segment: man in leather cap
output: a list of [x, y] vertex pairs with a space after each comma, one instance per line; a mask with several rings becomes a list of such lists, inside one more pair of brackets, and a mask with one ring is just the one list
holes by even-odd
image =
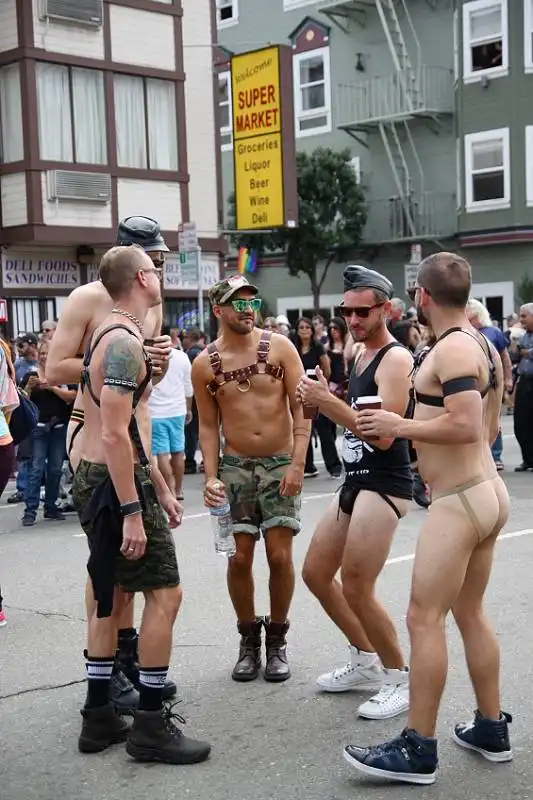
[[[79, 383], [83, 360], [83, 354], [96, 329], [110, 312], [114, 304], [100, 280], [76, 288], [69, 296], [62, 309], [55, 334], [51, 342], [46, 369], [48, 381], [55, 383]], [[134, 601], [126, 605], [119, 627], [117, 661], [111, 684], [111, 698], [121, 712], [130, 712], [137, 708], [139, 699], [138, 691], [139, 679], [137, 651], [138, 634], [134, 626]], [[116, 243], [120, 245], [138, 245], [149, 255], [156, 267], [164, 268], [164, 254], [169, 250], [162, 235], [159, 223], [149, 217], [135, 216], [120, 220], [117, 232]], [[154, 365], [154, 382], [161, 379], [168, 365], [168, 355], [172, 346], [169, 337], [160, 336], [163, 313], [161, 304], [149, 310], [144, 329], [146, 339], [155, 340], [153, 346], [146, 346]], [[82, 393], [78, 392], [72, 413], [67, 435], [67, 446], [71, 468], [75, 471], [83, 454], [83, 420], [84, 414]], [[94, 606], [94, 598], [91, 584], [88, 579], [86, 591], [86, 604], [89, 620]], [[171, 698], [176, 692], [176, 684], [167, 680], [165, 687], [165, 698]]]
[[[412, 358], [408, 350], [397, 342], [386, 327], [394, 288], [386, 277], [363, 266], [351, 265], [344, 271], [344, 296], [341, 310], [354, 340], [364, 345], [357, 358], [349, 382], [347, 403], [333, 396], [322, 374], [318, 382], [304, 378], [299, 389], [300, 396], [334, 422], [345, 427], [343, 454], [345, 483], [318, 525], [306, 557], [303, 572], [304, 581], [348, 640], [351, 659], [347, 665], [320, 676], [317, 681], [319, 688], [328, 692], [380, 690], [360, 707], [359, 716], [371, 719], [388, 719], [408, 710], [409, 704], [409, 674], [393, 622], [376, 596], [375, 585], [387, 559], [398, 522], [410, 510], [412, 494], [412, 475], [407, 441], [390, 437], [367, 441], [358, 427], [357, 401], [379, 396], [383, 407], [404, 416], [408, 406]], [[341, 584], [335, 577], [341, 569]]]

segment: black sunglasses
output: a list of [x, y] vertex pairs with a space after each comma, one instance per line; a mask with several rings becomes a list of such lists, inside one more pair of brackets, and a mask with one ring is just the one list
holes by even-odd
[[378, 303], [370, 306], [355, 307], [341, 306], [341, 313], [345, 319], [350, 319], [354, 315], [362, 319], [367, 319], [372, 311], [377, 308], [382, 307], [385, 303]]

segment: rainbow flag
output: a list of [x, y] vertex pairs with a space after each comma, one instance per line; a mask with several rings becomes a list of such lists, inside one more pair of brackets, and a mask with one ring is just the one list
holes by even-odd
[[253, 249], [249, 249], [245, 247], [240, 247], [239, 250], [237, 270], [239, 274], [252, 273], [256, 271], [257, 267], [257, 251]]

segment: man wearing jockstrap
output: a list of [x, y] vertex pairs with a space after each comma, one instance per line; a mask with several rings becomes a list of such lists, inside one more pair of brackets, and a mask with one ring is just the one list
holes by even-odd
[[413, 374], [412, 398], [415, 406], [412, 420], [390, 412], [368, 409], [360, 413], [359, 426], [365, 436], [409, 438], [416, 442], [419, 469], [431, 492], [432, 502], [422, 524], [415, 555], [410, 602], [407, 617], [411, 645], [409, 718], [400, 736], [374, 747], [346, 746], [344, 753], [346, 760], [364, 774], [412, 784], [434, 784], [438, 765], [436, 727], [438, 711], [448, 671], [445, 619], [451, 609], [461, 634], [477, 707], [472, 721], [455, 725], [452, 736], [454, 742], [496, 764], [512, 760], [509, 730], [510, 715], [501, 711], [499, 684], [499, 645], [484, 609], [484, 595], [490, 579], [495, 543], [509, 515], [509, 495], [497, 471], [490, 448], [498, 434], [504, 381], [502, 363], [494, 347], [468, 323], [466, 308], [472, 284], [471, 269], [467, 261], [453, 253], [438, 253], [425, 259], [420, 266], [414, 298], [420, 322], [430, 326], [436, 338]]
[[[394, 340], [387, 327], [394, 287], [385, 276], [361, 266], [348, 266], [344, 273], [344, 296], [341, 310], [349, 326], [353, 339], [363, 345], [350, 376], [347, 404], [330, 395], [322, 375], [317, 383], [307, 378], [301, 383], [300, 397], [334, 422], [345, 427], [343, 458], [346, 477], [338, 495], [318, 525], [306, 557], [303, 575], [307, 585], [349, 641], [350, 663], [318, 677], [317, 684], [322, 691], [379, 690], [377, 694], [359, 708], [359, 715], [372, 719], [386, 719], [406, 711], [409, 705], [408, 672], [393, 623], [375, 595], [375, 584], [387, 558], [398, 522], [409, 510], [412, 496], [412, 475], [407, 441], [403, 439], [367, 440], [358, 429], [358, 404], [378, 405], [404, 415], [408, 406], [412, 357], [408, 350]], [[342, 584], [335, 578], [340, 567]]]

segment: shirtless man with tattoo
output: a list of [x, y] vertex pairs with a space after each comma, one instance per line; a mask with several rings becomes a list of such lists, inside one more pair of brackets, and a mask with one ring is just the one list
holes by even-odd
[[[185, 737], [172, 721], [178, 717], [163, 706], [163, 693], [172, 644], [172, 630], [182, 597], [173, 536], [168, 528], [179, 525], [181, 507], [159, 472], [150, 473], [151, 428], [147, 402], [151, 386], [151, 362], [143, 347], [144, 325], [148, 310], [161, 304], [161, 271], [141, 248], [134, 246], [114, 247], [103, 256], [100, 268], [101, 282], [116, 305], [94, 332], [82, 374], [85, 416], [84, 456], [79, 462], [73, 481], [73, 499], [83, 528], [88, 538], [90, 554], [88, 568], [97, 605], [89, 621], [86, 666], [88, 678], [88, 692], [79, 744], [80, 752], [99, 752], [114, 743], [127, 739], [126, 751], [139, 761], [160, 761], [174, 764], [193, 763], [207, 759], [211, 747]], [[129, 593], [143, 592], [145, 603], [139, 639], [140, 702], [131, 730], [109, 701], [109, 685], [113, 669], [118, 625]]]
[[[109, 314], [114, 304], [101, 281], [95, 281], [75, 289], [69, 296], [64, 305], [50, 346], [46, 369], [47, 380], [56, 383], [79, 383], [83, 362], [83, 354], [96, 329]], [[118, 709], [125, 713], [134, 710], [138, 704], [139, 674], [137, 664], [138, 635], [134, 625], [134, 600], [125, 606], [124, 615], [120, 622], [118, 637], [118, 655], [111, 683], [111, 697]], [[164, 265], [164, 256], [168, 249], [157, 222], [148, 217], [128, 217], [120, 222], [117, 233], [117, 245], [137, 244], [148, 254], [157, 268], [162, 269]], [[154, 340], [153, 346], [145, 347], [152, 359], [154, 372], [153, 383], [160, 379], [167, 367], [171, 344], [169, 337], [160, 336], [162, 321], [162, 304], [148, 310], [144, 330], [146, 340]], [[84, 452], [84, 399], [82, 393], [78, 391], [67, 432], [67, 447], [71, 468], [75, 471]], [[86, 591], [87, 620], [91, 618], [94, 611], [94, 599], [91, 583], [88, 579]], [[176, 684], [167, 680], [165, 686], [165, 700], [176, 694]]]
[[[310, 422], [304, 419], [302, 406], [296, 399], [296, 387], [303, 371], [297, 351], [286, 337], [255, 327], [255, 315], [261, 304], [257, 289], [240, 275], [217, 283], [210, 291], [210, 302], [220, 325], [220, 337], [198, 356], [193, 363], [192, 378], [199, 418], [199, 433], [205, 471], [204, 499], [208, 508], [220, 505], [227, 496], [231, 505], [237, 552], [228, 562], [228, 589], [236, 614], [241, 638], [239, 656], [231, 676], [238, 682], [257, 679], [261, 665], [262, 627], [266, 628], [266, 658], [265, 679], [275, 683], [291, 677], [286, 650], [286, 635], [289, 628], [288, 613], [294, 590], [294, 572], [292, 554], [293, 537], [300, 529], [300, 505], [306, 453], [310, 434]], [[252, 568], [255, 547], [262, 531], [270, 572], [270, 617], [256, 617]], [[224, 454], [219, 462], [221, 425], [225, 442]]]
[[414, 420], [405, 420], [389, 411], [365, 410], [359, 414], [359, 426], [364, 435], [404, 437], [415, 441], [420, 473], [431, 489], [432, 502], [422, 526], [416, 551], [407, 621], [411, 644], [410, 687], [410, 711], [406, 728], [397, 738], [376, 747], [346, 746], [344, 756], [352, 765], [363, 773], [402, 782], [421, 784], [435, 783], [437, 768], [436, 720], [448, 670], [445, 623], [451, 609], [461, 634], [478, 708], [471, 723], [456, 725], [452, 736], [457, 745], [477, 752], [493, 763], [512, 760], [508, 727], [511, 717], [501, 711], [499, 683], [499, 645], [482, 605], [490, 577], [495, 543], [509, 515], [509, 496], [496, 470], [490, 447], [497, 435], [504, 382], [502, 363], [492, 345], [469, 324], [466, 311], [471, 285], [471, 269], [465, 259], [450, 253], [438, 253], [425, 259], [419, 269], [415, 299], [420, 321], [432, 327], [437, 339], [416, 371], [413, 382]]

